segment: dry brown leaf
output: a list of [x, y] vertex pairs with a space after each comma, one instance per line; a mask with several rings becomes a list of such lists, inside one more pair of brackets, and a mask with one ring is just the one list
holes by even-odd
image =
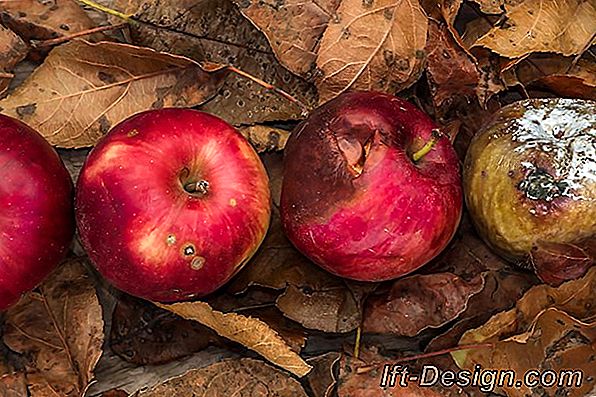
[[498, 24], [475, 42], [473, 46], [483, 46], [503, 56], [510, 58], [522, 57], [535, 52], [554, 52], [567, 56], [580, 54], [584, 52], [593, 41], [596, 35], [596, 5], [595, 1], [575, 0], [526, 0], [513, 5], [505, 4], [506, 16], [502, 23]]
[[282, 64], [295, 73], [310, 79], [312, 74], [316, 59], [319, 42], [327, 26], [335, 17], [335, 13], [342, 0], [288, 0], [280, 2], [268, 2], [253, 0], [234, 0], [243, 14], [257, 26], [267, 37], [275, 54]]
[[102, 312], [93, 283], [79, 260], [72, 260], [65, 263], [42, 284], [38, 289], [22, 298], [17, 305], [7, 311], [4, 341], [11, 350], [24, 355], [29, 359], [25, 366], [25, 374], [29, 392], [32, 397], [59, 396], [83, 396], [93, 377], [93, 371], [102, 353], [102, 346], [104, 338]]
[[54, 0], [50, 1], [28, 0], [0, 0], [0, 20], [8, 27], [12, 29], [26, 39], [46, 40], [92, 28], [95, 24], [84, 11], [76, 0]]
[[25, 375], [22, 373], [10, 373], [4, 374], [0, 373], [0, 396], [5, 397], [28, 397], [26, 380], [25, 379]]
[[271, 362], [300, 377], [306, 375], [311, 368], [298, 354], [294, 352], [280, 336], [274, 330], [261, 320], [234, 313], [224, 313], [214, 310], [208, 303], [198, 301], [196, 302], [177, 303], [168, 305], [156, 303], [157, 306], [170, 311], [184, 318], [196, 321], [212, 329], [220, 335], [244, 346], [258, 353]]
[[184, 320], [168, 311], [160, 309], [148, 302], [125, 295], [119, 298], [113, 312], [110, 338], [109, 342], [111, 350], [125, 360], [138, 365], [158, 365], [176, 360], [202, 350], [210, 345], [219, 344], [220, 340], [210, 329], [194, 321]]
[[289, 131], [279, 128], [262, 125], [252, 125], [250, 126], [240, 127], [239, 132], [248, 139], [258, 153], [273, 151], [279, 151], [283, 150], [290, 135]]
[[94, 145], [111, 127], [135, 113], [151, 109], [166, 107], [188, 107], [197, 105], [209, 99], [218, 89], [225, 70], [206, 72], [195, 62], [186, 58], [157, 52], [151, 49], [109, 42], [93, 44], [82, 40], [75, 40], [53, 50], [44, 63], [11, 95], [0, 101], [0, 111], [23, 121], [40, 132], [52, 145], [65, 148], [74, 148]]
[[[476, 349], [451, 352], [459, 367], [472, 370], [477, 364], [484, 368], [509, 370], [520, 376], [529, 370], [548, 369], [563, 376], [561, 371], [569, 371], [567, 379], [573, 377], [577, 383], [578, 374], [571, 376], [570, 372], [581, 371], [581, 384], [544, 386], [540, 395], [552, 397], [557, 396], [582, 397], [588, 394], [595, 384], [596, 368], [593, 364], [593, 358], [596, 354], [596, 322], [583, 322], [560, 310], [551, 307], [542, 311], [525, 327], [510, 329], [508, 322], [502, 323], [503, 328], [487, 337], [484, 331], [489, 327], [494, 329], [500, 325], [499, 316], [495, 316], [484, 326], [475, 330], [468, 331], [461, 340], [461, 345], [473, 340], [480, 342], [494, 342], [494, 347], [490, 349]], [[537, 388], [531, 388], [521, 383], [520, 384], [506, 385], [503, 389], [509, 397], [524, 397], [530, 395]], [[594, 298], [591, 303], [596, 303]]]
[[[10, 72], [17, 63], [24, 59], [28, 51], [28, 47], [22, 39], [8, 28], [6, 28], [0, 24], [0, 73], [5, 72]], [[4, 76], [5, 77], [0, 76], [0, 95], [6, 91], [10, 82], [11, 78]]]
[[324, 102], [348, 90], [374, 90], [394, 93], [410, 86], [419, 78], [424, 64], [428, 25], [428, 19], [417, 0], [379, 0], [375, 1], [343, 0], [337, 11], [337, 16], [327, 28], [321, 40], [316, 63], [321, 75], [316, 78], [320, 102]]
[[427, 67], [426, 71], [434, 105], [440, 115], [445, 112], [442, 107], [449, 107], [454, 101], [475, 95], [480, 76], [479, 72], [472, 58], [459, 45], [454, 39], [446, 26], [430, 20], [429, 37], [427, 45]]
[[506, 1], [504, 0], [472, 0], [473, 2], [478, 4], [481, 11], [487, 14], [500, 14], [504, 12], [504, 8]]
[[437, 328], [453, 320], [466, 310], [468, 302], [472, 296], [478, 293], [483, 289], [485, 282], [485, 275], [479, 275], [473, 278], [468, 282], [451, 273], [438, 273], [429, 275], [413, 275], [395, 281], [388, 292], [369, 298], [366, 303], [362, 328], [364, 332], [375, 333], [386, 333], [403, 336], [414, 336], [423, 330], [429, 328]]
[[422, 6], [426, 12], [429, 16], [437, 21], [443, 20], [447, 23], [450, 28], [452, 27], [462, 4], [463, 0], [421, 0], [420, 2]]
[[285, 373], [261, 361], [246, 358], [238, 360], [228, 360], [213, 364], [207, 367], [190, 371], [183, 375], [167, 381], [146, 392], [139, 393], [139, 397], [188, 396], [223, 396], [246, 397], [308, 397], [298, 381], [292, 378]]
[[[142, 23], [130, 25], [135, 42], [163, 51], [185, 56], [198, 61], [206, 61], [224, 64], [230, 64], [289, 93], [310, 107], [316, 105], [316, 91], [312, 85], [284, 68], [276, 58], [264, 34], [242, 15], [239, 9], [229, 0], [147, 0], [132, 19]], [[302, 118], [302, 109], [295, 104], [245, 78], [232, 74], [227, 79], [219, 94], [202, 106], [203, 110], [217, 115], [235, 125], [243, 125], [281, 120], [288, 120]]]
[[337, 352], [331, 352], [312, 358], [306, 361], [313, 366], [313, 371], [305, 378], [313, 393], [313, 397], [331, 397], [336, 386], [337, 382], [336, 372], [334, 368], [340, 359], [341, 354]]
[[530, 253], [530, 262], [538, 277], [544, 282], [550, 285], [557, 286], [566, 281], [579, 278], [586, 274], [587, 270], [596, 264], [596, 238], [590, 238], [572, 243], [537, 242]]

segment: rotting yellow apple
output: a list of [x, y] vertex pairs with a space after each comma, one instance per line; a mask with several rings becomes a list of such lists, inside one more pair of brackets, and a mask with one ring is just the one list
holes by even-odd
[[596, 238], [596, 101], [560, 99], [535, 99], [520, 101], [502, 108], [473, 139], [466, 157], [464, 168], [464, 186], [466, 203], [479, 233], [494, 250], [511, 261], [522, 263], [536, 246], [544, 243], [553, 244], [573, 244], [579, 241]]

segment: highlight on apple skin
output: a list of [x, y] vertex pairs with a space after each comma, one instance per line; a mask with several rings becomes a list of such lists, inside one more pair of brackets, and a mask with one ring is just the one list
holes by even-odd
[[379, 281], [397, 278], [418, 269], [439, 254], [451, 240], [459, 223], [463, 202], [459, 162], [448, 138], [437, 134], [437, 127], [427, 115], [409, 102], [390, 95], [372, 92], [354, 92], [343, 94], [321, 106], [294, 130], [285, 148], [284, 173], [281, 200], [281, 213], [283, 225], [288, 237], [301, 252], [328, 271], [341, 277], [364, 281]]
[[219, 288], [244, 266], [258, 248], [266, 233], [270, 217], [270, 197], [267, 174], [257, 154], [241, 134], [221, 119], [202, 112], [184, 109], [164, 109], [150, 111], [133, 116], [113, 128], [90, 153], [78, 180], [76, 202], [76, 217], [83, 245], [99, 272], [116, 287], [135, 296], [162, 302], [185, 300], [206, 295]]
[[65, 256], [74, 235], [73, 188], [71, 179], [64, 165], [56, 152], [44, 138], [31, 128], [20, 121], [4, 115], [0, 115], [0, 310], [4, 310], [17, 302], [21, 295], [37, 286], [53, 271]]

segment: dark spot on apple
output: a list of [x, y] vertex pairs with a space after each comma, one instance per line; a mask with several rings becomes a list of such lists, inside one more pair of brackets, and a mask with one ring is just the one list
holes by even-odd
[[36, 103], [31, 103], [31, 104], [20, 106], [16, 108], [16, 113], [17, 111], [18, 116], [22, 118], [26, 116], [30, 116], [34, 114], [36, 110]]
[[515, 171], [513, 170], [509, 170], [511, 171], [508, 171], [507, 175], [511, 178], [514, 178], [515, 174]]
[[166, 239], [166, 244], [170, 246], [175, 244], [176, 242], [176, 236], [172, 234], [169, 234]]
[[517, 187], [528, 199], [540, 201], [550, 202], [557, 198], [566, 194], [569, 189], [569, 184], [564, 181], [557, 181], [547, 170], [537, 167], [529, 172], [519, 184]]
[[486, 178], [487, 176], [488, 175], [486, 170], [482, 170], [481, 173], [481, 177]]
[[98, 73], [98, 78], [103, 82], [107, 84], [112, 84], [116, 82], [116, 80], [114, 76], [112, 74], [101, 71], [99, 72]]
[[185, 256], [194, 256], [196, 253], [196, 249], [193, 243], [187, 243], [183, 246], [182, 253]]
[[127, 133], [127, 137], [133, 137], [139, 134], [138, 130], [134, 129], [132, 130], [131, 130]]
[[196, 270], [200, 270], [204, 265], [206, 261], [206, 260], [204, 257], [200, 256], [196, 256], [191, 260], [190, 265], [191, 269]]
[[103, 134], [107, 134], [109, 131], [111, 127], [111, 124], [105, 114], [100, 117], [99, 122], [100, 126], [100, 130]]

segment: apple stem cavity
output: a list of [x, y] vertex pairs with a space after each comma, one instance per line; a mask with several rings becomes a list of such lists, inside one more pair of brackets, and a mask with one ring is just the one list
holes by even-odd
[[431, 132], [431, 137], [422, 148], [412, 154], [412, 159], [415, 162], [417, 162], [428, 154], [436, 144], [443, 135], [438, 129], [433, 129]]
[[209, 182], [205, 180], [200, 180], [198, 181], [188, 182], [183, 185], [184, 190], [188, 193], [192, 195], [201, 197], [207, 195], [209, 191]]

